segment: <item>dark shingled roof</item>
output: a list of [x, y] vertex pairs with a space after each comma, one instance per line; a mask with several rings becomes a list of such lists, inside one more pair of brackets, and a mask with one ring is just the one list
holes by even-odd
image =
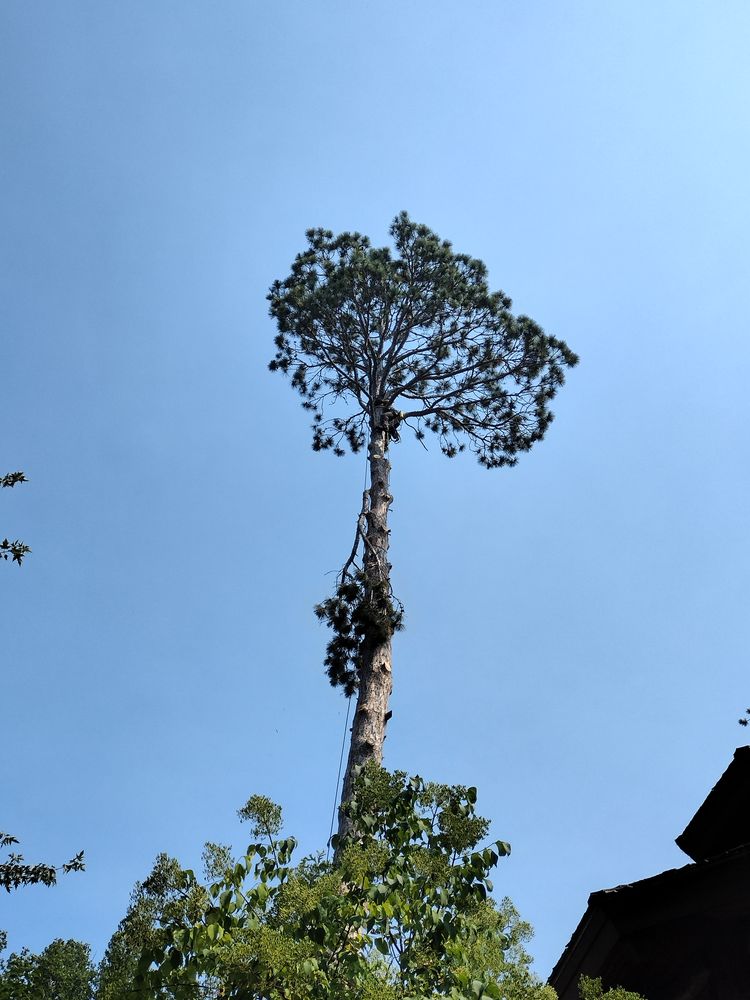
[[746, 1000], [750, 995], [750, 779], [750, 746], [736, 749], [733, 760], [676, 843], [696, 862], [634, 883], [592, 893], [584, 915], [549, 978], [561, 1000], [577, 1000], [580, 974], [603, 977], [605, 986], [622, 985], [655, 1000]]
[[677, 846], [696, 862], [712, 858], [746, 844], [750, 844], [750, 745], [736, 749], [732, 761], [683, 832], [676, 840]]

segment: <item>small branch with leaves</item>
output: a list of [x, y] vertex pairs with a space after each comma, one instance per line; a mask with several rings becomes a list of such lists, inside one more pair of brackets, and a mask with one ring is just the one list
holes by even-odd
[[[27, 554], [31, 552], [31, 548], [16, 538], [13, 542], [6, 537], [0, 543], [0, 558], [6, 561], [10, 560], [20, 565]], [[12, 488], [18, 484], [28, 481], [24, 473], [19, 471], [6, 474], [0, 477], [0, 488]]]
[[0, 488], [11, 488], [20, 483], [28, 481], [24, 473], [19, 471], [7, 474], [6, 474], [0, 478]]
[[5, 537], [0, 543], [0, 558], [7, 561], [9, 560], [20, 565], [27, 554], [31, 552], [30, 547], [19, 540], [11, 541]]
[[[20, 853], [10, 852], [7, 861], [0, 863], [0, 887], [9, 892], [22, 886], [40, 884], [51, 886], [56, 884], [59, 873], [65, 873], [85, 870], [84, 853], [82, 850], [65, 864], [56, 867], [48, 864], [27, 864]], [[8, 833], [0, 833], [0, 848], [6, 849], [18, 843], [18, 839]]]

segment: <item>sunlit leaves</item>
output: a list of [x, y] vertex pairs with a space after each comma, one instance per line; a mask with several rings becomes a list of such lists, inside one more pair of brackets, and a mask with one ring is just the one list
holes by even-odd
[[[482, 940], [502, 951], [508, 943], [498, 920], [490, 921], [489, 872], [509, 849], [503, 842], [479, 848], [488, 826], [474, 811], [475, 789], [426, 785], [422, 780], [368, 766], [359, 778], [348, 807], [353, 831], [341, 846], [340, 863], [335, 867], [317, 857], [292, 865], [295, 840], [272, 833], [250, 847], [234, 869], [227, 867], [225, 877], [206, 889], [206, 906], [191, 920], [184, 914], [161, 920], [153, 946], [144, 949], [140, 965], [142, 995], [187, 997], [195, 986], [215, 982], [220, 995], [238, 998], [293, 997], [305, 1000], [352, 997], [394, 1000], [415, 996], [444, 995], [459, 1000], [501, 997], [497, 976], [476, 961]], [[268, 817], [268, 800], [255, 796], [247, 818]]]
[[579, 983], [579, 993], [581, 1000], [645, 1000], [640, 994], [626, 990], [621, 987], [617, 987], [606, 990], [604, 990], [601, 978], [593, 978], [582, 976]]
[[57, 938], [41, 952], [36, 954], [25, 948], [0, 961], [0, 1000], [93, 1000], [96, 993], [96, 970], [91, 960], [90, 947], [82, 942]]
[[265, 796], [255, 794], [247, 802], [238, 812], [240, 820], [250, 823], [251, 836], [255, 837], [262, 836], [269, 838], [278, 834], [281, 828], [281, 807]]

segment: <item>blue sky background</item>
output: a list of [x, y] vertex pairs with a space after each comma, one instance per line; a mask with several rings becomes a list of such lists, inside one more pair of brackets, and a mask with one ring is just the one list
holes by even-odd
[[203, 840], [246, 841], [233, 812], [256, 790], [276, 798], [306, 850], [325, 844], [346, 704], [327, 684], [321, 665], [326, 636], [311, 614], [349, 549], [364, 460], [313, 454], [306, 418], [286, 383], [266, 371], [274, 331], [263, 300], [271, 280], [285, 275], [308, 226], [361, 230], [380, 245], [401, 208], [488, 264], [492, 284], [582, 356], [555, 406], [557, 418], [546, 439], [514, 469], [490, 472], [404, 443], [393, 454], [393, 563], [409, 626], [398, 639], [387, 763], [434, 779], [478, 784], [482, 810], [515, 849], [494, 880], [535, 926], [537, 967], [546, 976], [596, 889], [644, 877], [685, 861], [673, 842], [743, 741], [736, 719], [750, 699], [748, 676], [748, 309], [750, 9], [742, 0], [515, 2], [235, 2], [69, 0], [65, 4], [6, 0], [0, 12], [1, 471], [25, 470], [30, 482], [0, 496], [0, 533], [25, 539], [34, 551], [22, 568], [1, 565], [3, 777], [1, 828], [18, 835], [29, 860], [65, 859], [85, 847], [89, 868], [52, 889], [34, 888], [0, 899], [11, 947], [43, 948], [56, 935], [90, 941], [99, 958], [135, 883], [163, 849], [196, 864]]

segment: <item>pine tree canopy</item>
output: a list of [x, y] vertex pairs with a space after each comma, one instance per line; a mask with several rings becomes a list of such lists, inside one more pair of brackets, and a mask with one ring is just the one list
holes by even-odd
[[269, 295], [271, 316], [277, 321], [276, 354], [269, 367], [287, 375], [313, 417], [313, 448], [343, 454], [346, 447], [358, 452], [377, 423], [385, 422], [390, 440], [398, 440], [398, 424], [405, 423], [421, 441], [428, 430], [438, 436], [442, 452], [451, 458], [468, 446], [487, 468], [516, 464], [517, 456], [542, 438], [553, 417], [548, 405], [564, 381], [564, 370], [579, 360], [564, 342], [548, 335], [529, 317], [512, 315], [509, 297], [489, 290], [484, 262], [453, 251], [452, 246], [423, 225], [415, 224], [404, 211], [395, 218], [389, 230], [396, 250], [372, 247], [368, 238], [355, 232], [336, 235], [325, 229], [307, 231], [308, 249], [296, 257], [289, 277], [272, 285]]

